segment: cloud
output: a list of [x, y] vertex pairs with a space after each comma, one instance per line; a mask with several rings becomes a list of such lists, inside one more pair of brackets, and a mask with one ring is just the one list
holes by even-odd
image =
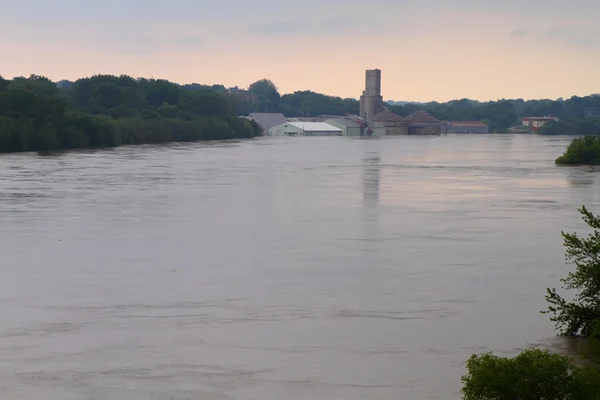
[[321, 21], [318, 25], [319, 28], [325, 31], [335, 32], [336, 31], [347, 30], [362, 24], [364, 21], [357, 17], [353, 16], [335, 16]]
[[192, 35], [183, 37], [170, 39], [155, 37], [142, 36], [138, 37], [130, 38], [117, 44], [114, 42], [110, 42], [114, 44], [108, 46], [104, 46], [105, 48], [112, 49], [114, 53], [120, 54], [139, 55], [145, 55], [156, 54], [162, 50], [171, 48], [186, 49], [194, 49], [206, 46], [206, 42], [197, 36]]
[[[5, 64], [15, 64], [19, 61], [18, 60], [16, 57], [8, 55], [0, 55], [0, 62], [4, 63]], [[2, 76], [1, 72], [0, 74], [0, 78]]]
[[198, 36], [192, 35], [184, 37], [175, 40], [174, 42], [181, 47], [187, 48], [191, 48], [202, 47], [205, 45], [205, 41], [203, 39]]
[[600, 47], [600, 30], [592, 30], [594, 31], [589, 31], [584, 34], [580, 39], [580, 44], [586, 47]]
[[549, 28], [533, 31], [522, 29], [515, 29], [511, 32], [510, 36], [514, 38], [522, 38], [526, 37], [535, 39], [538, 44], [550, 44], [554, 46], [564, 45], [572, 49], [587, 50], [595, 49], [600, 50], [600, 29], [585, 29], [580, 27], [566, 26], [554, 26]]
[[553, 27], [544, 32], [544, 37], [554, 40], [569, 40], [573, 39], [576, 35], [576, 30], [572, 27]]
[[160, 48], [160, 42], [155, 38], [140, 36], [142, 37], [132, 38], [113, 45], [114, 52], [120, 54], [143, 55], [147, 55], [157, 53]]
[[[369, 21], [356, 16], [344, 15], [338, 15], [324, 19], [314, 19], [290, 20], [283, 22], [269, 22], [261, 24], [250, 25], [249, 30], [254, 33], [267, 36], [283, 36], [307, 34], [333, 34], [337, 32], [364, 29], [370, 26], [373, 21]], [[379, 33], [383, 30], [383, 24], [381, 21]]]
[[574, 28], [570, 26], [564, 27], [553, 27], [547, 30], [543, 35], [544, 39], [548, 40], [552, 42], [565, 44], [571, 47], [585, 49], [583, 50], [596, 49], [600, 49], [600, 29], [595, 29], [587, 30]]
[[526, 37], [530, 35], [530, 32], [524, 29], [515, 29], [511, 32], [511, 36], [517, 38], [521, 38]]
[[600, 11], [600, 3], [596, 0], [572, 0], [568, 1], [562, 0], [504, 0], [500, 1], [496, 0], [453, 0], [452, 2], [445, 0], [418, 0], [421, 6], [432, 8], [441, 8], [459, 10], [508, 13], [526, 16], [530, 13], [535, 12], [537, 17], [542, 16], [548, 16], [585, 15]]
[[256, 24], [250, 25], [249, 30], [252, 32], [267, 36], [274, 36], [293, 35], [305, 32], [307, 31], [307, 26], [300, 21], [289, 20], [291, 21], [277, 22], [271, 22], [260, 24]]

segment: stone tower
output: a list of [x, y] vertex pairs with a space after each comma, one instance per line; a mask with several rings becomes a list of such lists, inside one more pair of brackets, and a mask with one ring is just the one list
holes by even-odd
[[368, 112], [372, 116], [376, 115], [380, 111], [380, 107], [383, 102], [381, 94], [381, 71], [377, 69], [366, 71], [366, 80], [365, 89], [360, 99], [360, 117], [366, 118]]

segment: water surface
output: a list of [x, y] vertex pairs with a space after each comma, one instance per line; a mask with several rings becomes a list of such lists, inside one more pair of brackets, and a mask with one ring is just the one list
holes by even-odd
[[238, 399], [251, 400], [458, 399], [465, 360], [473, 353], [487, 350], [509, 355], [528, 345], [554, 345], [554, 326], [538, 311], [544, 308], [544, 291], [566, 273], [560, 231], [584, 230], [576, 208], [584, 204], [600, 213], [600, 175], [585, 168], [555, 167], [552, 161], [563, 152], [571, 138], [522, 135], [452, 135], [432, 138], [407, 137], [364, 140], [341, 138], [264, 138], [251, 141], [129, 147], [111, 150], [50, 155], [25, 154], [0, 156], [0, 396], [4, 399], [82, 400], [87, 399]]

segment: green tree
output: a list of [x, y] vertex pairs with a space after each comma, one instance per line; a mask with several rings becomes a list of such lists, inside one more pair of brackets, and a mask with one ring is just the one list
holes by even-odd
[[267, 79], [261, 79], [251, 84], [248, 89], [249, 91], [257, 94], [273, 102], [277, 102], [280, 98], [280, 95], [276, 86], [271, 80]]
[[584, 137], [574, 139], [569, 145], [564, 154], [556, 159], [555, 163], [559, 165], [600, 165], [600, 136], [586, 136]]
[[98, 105], [102, 108], [106, 110], [114, 108], [121, 104], [123, 100], [123, 94], [121, 88], [117, 84], [113, 83], [105, 83], [95, 88], [92, 92], [94, 99]]
[[181, 89], [175, 84], [165, 80], [145, 80], [145, 79], [140, 82], [141, 87], [146, 90], [146, 99], [149, 104], [154, 107], [158, 107], [165, 103], [175, 105], [179, 104]]
[[576, 233], [562, 233], [566, 250], [566, 260], [575, 266], [575, 271], [569, 273], [567, 277], [560, 280], [564, 285], [564, 289], [577, 291], [572, 302], [566, 299], [558, 293], [556, 289], [547, 289], [546, 299], [549, 304], [548, 310], [542, 312], [552, 314], [551, 320], [555, 323], [561, 334], [565, 336], [573, 336], [580, 335], [584, 337], [600, 334], [600, 218], [589, 211], [584, 206], [579, 210], [584, 221], [594, 231], [586, 237], [581, 237]]
[[0, 75], [0, 92], [4, 91], [9, 87], [10, 83], [11, 82], [5, 79]]
[[13, 79], [9, 87], [16, 90], [21, 90], [33, 93], [42, 94], [48, 96], [53, 96], [58, 94], [59, 90], [55, 83], [54, 83], [49, 79], [45, 77], [38, 75], [33, 74], [28, 78], [20, 77]]
[[280, 93], [274, 83], [268, 79], [261, 79], [251, 84], [248, 89], [249, 91], [258, 95], [259, 99], [257, 106], [257, 111], [264, 112], [280, 112], [282, 108]]
[[0, 152], [37, 151], [84, 148], [99, 148], [116, 146], [123, 144], [162, 143], [172, 141], [217, 140], [254, 137], [257, 133], [254, 126], [236, 117], [227, 100], [227, 95], [215, 92], [223, 90], [222, 85], [187, 90], [177, 84], [163, 80], [134, 79], [128, 76], [97, 75], [79, 80], [68, 85], [61, 84], [60, 88], [48, 79], [37, 75], [33, 75], [28, 78], [17, 78], [10, 81], [0, 79]]
[[467, 363], [468, 373], [462, 378], [463, 386], [462, 391], [464, 400], [600, 400], [600, 373], [588, 367], [580, 367], [574, 364], [569, 358], [540, 349], [529, 349], [513, 358], [496, 356], [490, 353], [472, 356]]

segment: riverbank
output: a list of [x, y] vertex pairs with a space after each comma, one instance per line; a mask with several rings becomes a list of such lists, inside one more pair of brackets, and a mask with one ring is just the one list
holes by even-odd
[[248, 121], [235, 118], [224, 118], [214, 117], [196, 118], [190, 121], [185, 121], [168, 118], [161, 118], [149, 120], [140, 118], [124, 118], [116, 120], [106, 116], [95, 116], [83, 114], [78, 114], [67, 117], [59, 127], [48, 129], [36, 129], [26, 122], [4, 118], [0, 117], [0, 153], [13, 153], [33, 151], [49, 151], [79, 149], [92, 149], [114, 147], [129, 144], [153, 144], [175, 142], [193, 142], [205, 140], [220, 140], [252, 138], [259, 135], [259, 130]]
[[154, 144], [173, 142], [187, 142], [252, 138], [259, 134], [258, 128], [254, 126], [248, 121], [234, 118], [200, 117], [190, 121], [185, 121], [167, 118], [163, 118], [148, 120], [140, 118], [126, 118], [115, 120], [106, 116], [94, 116], [83, 114], [67, 117], [65, 122], [55, 129], [42, 129], [36, 130], [28, 124], [0, 117], [0, 153], [10, 153], [34, 151], [52, 151], [74, 149], [107, 148], [123, 145]]

